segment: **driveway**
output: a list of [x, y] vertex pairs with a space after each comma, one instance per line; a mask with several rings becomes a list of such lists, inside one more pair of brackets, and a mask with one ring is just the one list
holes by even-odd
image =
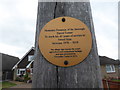
[[32, 84], [31, 83], [27, 83], [21, 82], [11, 81], [13, 83], [17, 84], [17, 85], [10, 88], [31, 88]]

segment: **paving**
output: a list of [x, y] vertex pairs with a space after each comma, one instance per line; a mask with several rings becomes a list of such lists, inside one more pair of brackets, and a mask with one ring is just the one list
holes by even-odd
[[31, 88], [32, 84], [30, 83], [19, 82], [13, 81], [9, 81], [18, 85], [11, 87], [12, 88]]

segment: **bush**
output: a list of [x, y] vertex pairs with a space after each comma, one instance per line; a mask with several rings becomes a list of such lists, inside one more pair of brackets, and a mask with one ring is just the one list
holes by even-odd
[[24, 79], [28, 78], [28, 74], [27, 72], [25, 76], [24, 74]]
[[28, 73], [27, 72], [25, 76], [24, 74], [24, 81], [27, 82], [28, 80], [32, 80], [30, 79], [32, 78], [28, 77]]
[[18, 77], [16, 77], [15, 81], [24, 82], [24, 80], [22, 78]]

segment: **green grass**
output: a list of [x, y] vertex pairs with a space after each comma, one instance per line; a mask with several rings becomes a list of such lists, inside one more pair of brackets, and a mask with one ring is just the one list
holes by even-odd
[[2, 89], [2, 82], [0, 82], [0, 90]]
[[[9, 88], [13, 86], [16, 86], [16, 84], [6, 81], [4, 82], [2, 82], [2, 88]], [[1, 90], [1, 86], [0, 89]], [[0, 84], [1, 84], [1, 83], [0, 82]]]
[[120, 80], [111, 80], [113, 81], [120, 82]]

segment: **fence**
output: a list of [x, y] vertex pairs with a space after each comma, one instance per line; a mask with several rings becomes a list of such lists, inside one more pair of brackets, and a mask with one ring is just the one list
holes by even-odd
[[105, 89], [106, 90], [112, 90], [110, 89], [114, 90], [112, 89], [119, 90], [120, 90], [120, 82], [116, 81], [106, 80], [102, 80], [103, 82], [103, 86]]

